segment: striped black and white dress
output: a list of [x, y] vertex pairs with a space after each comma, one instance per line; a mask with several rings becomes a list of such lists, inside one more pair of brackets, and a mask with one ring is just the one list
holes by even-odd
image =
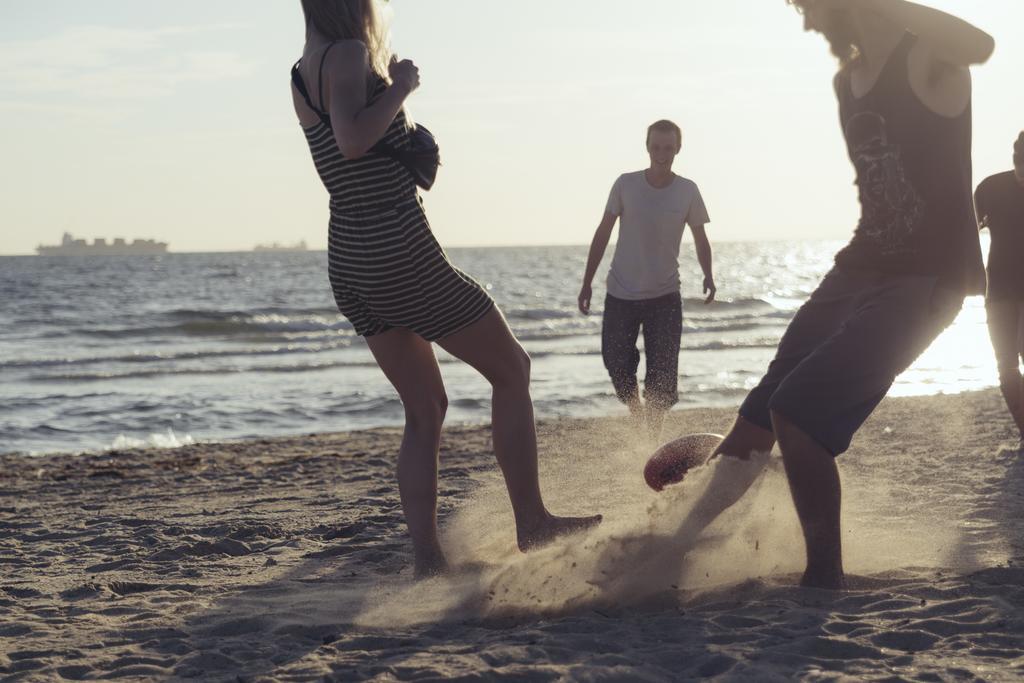
[[[394, 328], [407, 328], [430, 342], [442, 339], [480, 320], [495, 304], [479, 284], [451, 264], [433, 235], [415, 185], [408, 171], [395, 160], [372, 153], [353, 160], [343, 158], [330, 127], [322, 121], [304, 129], [316, 169], [330, 195], [330, 216], [328, 248], [329, 276], [336, 304], [360, 336], [372, 336]], [[383, 139], [395, 149], [408, 148], [410, 134], [404, 110], [399, 112]], [[387, 88], [386, 82], [375, 73], [368, 104], [372, 104]]]

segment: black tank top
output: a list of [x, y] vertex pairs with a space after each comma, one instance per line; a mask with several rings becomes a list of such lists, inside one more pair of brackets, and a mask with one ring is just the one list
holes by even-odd
[[849, 153], [856, 170], [862, 215], [851, 242], [835, 257], [838, 266], [893, 273], [937, 276], [942, 284], [968, 294], [984, 293], [985, 275], [973, 203], [971, 147], [972, 127], [971, 104], [959, 117], [949, 118], [931, 111], [917, 96], [910, 86], [908, 58], [917, 38], [908, 32], [889, 58], [872, 90], [860, 99], [854, 97], [848, 68], [840, 72], [835, 81], [840, 108], [840, 117]]

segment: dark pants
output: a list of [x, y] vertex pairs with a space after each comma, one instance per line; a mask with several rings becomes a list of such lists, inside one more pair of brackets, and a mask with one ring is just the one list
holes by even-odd
[[646, 374], [644, 382], [644, 398], [650, 406], [666, 410], [678, 402], [678, 360], [682, 328], [682, 300], [677, 292], [653, 299], [641, 300], [625, 300], [606, 295], [602, 333], [602, 356], [618, 398], [629, 406], [639, 401], [637, 373], [640, 357], [637, 341], [642, 327], [646, 359]]
[[847, 451], [853, 436], [885, 396], [896, 377], [908, 367], [957, 316], [964, 297], [939, 286], [935, 277], [893, 275], [836, 268], [831, 271], [794, 317], [780, 343], [776, 355], [760, 384], [748, 395], [739, 412], [748, 421], [767, 430], [772, 430], [771, 411], [777, 411], [835, 456]]

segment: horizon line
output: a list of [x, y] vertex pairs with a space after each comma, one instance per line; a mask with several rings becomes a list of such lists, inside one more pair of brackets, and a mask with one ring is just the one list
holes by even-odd
[[[501, 249], [526, 248], [589, 247], [591, 243], [545, 243], [523, 244], [478, 244], [468, 243], [441, 245], [446, 249]], [[183, 251], [171, 250], [156, 256], [175, 255], [221, 254], [256, 253], [304, 253], [327, 252], [327, 246], [315, 247], [300, 251], [281, 250], [281, 252], [267, 251], [257, 252], [254, 248], [234, 249], [182, 250]], [[840, 242], [843, 238], [822, 238], [738, 238], [713, 240], [712, 244], [757, 243], [800, 242]], [[0, 252], [0, 257], [41, 256], [32, 252]], [[138, 254], [125, 254], [121, 256], [138, 256]], [[618, 242], [609, 242], [610, 247]]]

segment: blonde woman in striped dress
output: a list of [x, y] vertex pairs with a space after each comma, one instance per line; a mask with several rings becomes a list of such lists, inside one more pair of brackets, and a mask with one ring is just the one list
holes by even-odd
[[397, 390], [404, 405], [406, 421], [398, 462], [400, 496], [414, 550], [416, 575], [439, 574], [448, 567], [438, 539], [436, 519], [438, 451], [447, 398], [432, 342], [478, 370], [492, 385], [492, 428], [494, 449], [507, 486], [515, 518], [518, 545], [523, 551], [599, 523], [601, 516], [574, 518], [552, 516], [544, 506], [538, 480], [537, 451], [532, 401], [529, 393], [530, 360], [490, 297], [474, 280], [451, 265], [433, 236], [410, 174], [403, 166], [371, 149], [381, 139], [395, 149], [408, 148], [410, 133], [403, 102], [419, 86], [419, 73], [412, 61], [392, 59], [372, 0], [301, 0], [307, 27], [305, 50], [297, 67], [308, 96], [293, 86], [294, 105], [321, 178], [330, 195], [329, 278], [338, 308], [365, 340], [381, 369]]

